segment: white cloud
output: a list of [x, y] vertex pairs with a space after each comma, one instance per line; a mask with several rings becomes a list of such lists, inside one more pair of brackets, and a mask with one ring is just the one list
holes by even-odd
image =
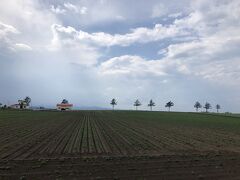
[[[172, 0], [170, 1], [162, 0], [161, 3], [157, 0], [152, 0], [147, 3], [143, 0], [133, 1], [126, 0], [116, 1], [103, 0], [105, 1], [97, 0], [88, 0], [78, 1], [74, 0], [64, 1], [44, 1], [50, 6], [53, 4], [61, 9], [64, 9], [68, 12], [64, 14], [64, 18], [61, 13], [59, 14], [63, 21], [63, 24], [70, 24], [77, 28], [79, 26], [84, 27], [95, 27], [99, 25], [116, 23], [123, 22], [123, 18], [129, 25], [135, 25], [142, 22], [147, 22], [153, 16], [159, 17], [166, 16], [169, 14], [173, 14], [178, 12], [183, 11], [188, 8], [189, 4], [189, 0]], [[84, 16], [79, 16], [79, 14], [84, 14]], [[120, 19], [119, 17], [124, 17]]]
[[[65, 61], [89, 66], [97, 63], [97, 60], [101, 55], [98, 50], [94, 47], [90, 46], [87, 44], [83, 42], [76, 41], [72, 39], [71, 39], [73, 35], [77, 33], [74, 28], [70, 27], [64, 28], [66, 27], [60, 26], [62, 25], [53, 24], [52, 27], [53, 38], [50, 45], [48, 46], [48, 50], [59, 54], [62, 54], [62, 58], [66, 60]], [[70, 40], [69, 38], [70, 35]]]
[[52, 23], [60, 23], [54, 14], [50, 12], [49, 8], [43, 8], [44, 6], [37, 1], [27, 0], [22, 1], [6, 0], [2, 0], [0, 3], [0, 21], [6, 24], [11, 25], [21, 33], [16, 34], [12, 35], [9, 38], [12, 48], [17, 43], [30, 45], [34, 49], [43, 49], [46, 44], [50, 42], [52, 36], [51, 27]]
[[5, 24], [0, 21], [0, 38], [7, 35], [7, 34], [12, 33], [16, 34], [20, 33], [16, 28], [11, 25]]
[[178, 13], [169, 14], [168, 17], [173, 18], [177, 18], [183, 15], [183, 13], [181, 12], [176, 12]]
[[78, 7], [68, 2], [66, 3], [64, 3], [64, 8], [65, 6], [68, 10], [72, 11], [76, 11], [74, 12], [78, 13]]
[[14, 41], [13, 39], [13, 35], [16, 35], [20, 33], [16, 28], [10, 25], [2, 23], [1, 21], [0, 23], [0, 51], [4, 52], [5, 51], [11, 50], [15, 51], [15, 46], [16, 46], [13, 41]]
[[78, 31], [74, 28], [69, 26], [67, 27], [63, 27], [65, 26], [55, 24], [55, 25], [51, 27], [53, 28], [56, 33], [61, 34], [62, 39], [68, 41], [73, 41], [82, 43], [83, 42], [95, 45], [102, 46], [115, 46], [113, 45], [127, 46], [134, 43], [145, 43], [154, 41], [158, 41], [163, 39], [184, 35], [184, 33], [180, 32], [174, 25], [168, 26], [164, 26], [160, 24], [156, 24], [153, 29], [141, 27], [140, 28], [132, 29], [130, 33], [125, 34], [121, 35], [122, 34], [117, 34], [113, 35], [102, 32], [93, 33], [89, 33], [82, 31]]
[[[155, 76], [168, 75], [176, 76], [181, 75], [194, 76], [211, 81], [224, 84], [237, 84], [235, 80], [239, 81], [238, 75], [239, 69], [239, 62], [237, 58], [240, 56], [238, 48], [240, 43], [239, 31], [240, 27], [236, 17], [240, 16], [237, 9], [239, 3], [233, 2], [226, 5], [220, 5], [216, 6], [217, 0], [211, 7], [206, 10], [195, 7], [203, 5], [193, 5], [193, 11], [187, 16], [174, 20], [172, 24], [168, 25], [157, 24], [152, 28], [143, 27], [132, 29], [130, 33], [124, 34], [110, 34], [102, 32], [92, 33], [77, 30], [71, 26], [66, 27], [59, 25], [54, 25], [53, 29], [58, 40], [58, 44], [64, 43], [69, 45], [74, 44], [75, 47], [78, 44], [83, 44], [89, 47], [100, 46], [106, 47], [111, 46], [129, 46], [135, 43], [145, 43], [163, 40], [167, 38], [171, 38], [175, 40], [175, 44], [171, 44], [157, 53], [164, 56], [162, 59], [150, 60], [136, 56], [126, 55], [112, 58], [101, 64], [100, 69], [101, 74], [128, 75], [136, 76], [141, 75], [151, 75]], [[178, 17], [182, 15], [181, 13], [168, 15], [171, 17]], [[230, 13], [231, 6], [234, 13]], [[225, 77], [229, 81], [222, 81]]]
[[219, 37], [218, 39], [214, 38], [205, 38], [198, 41], [192, 42], [182, 43], [174, 45], [169, 46], [168, 49], [167, 57], [173, 61], [178, 65], [178, 71], [184, 74], [195, 76], [221, 84], [238, 86], [240, 79], [240, 62], [239, 58], [240, 54], [239, 50], [236, 47], [240, 46], [240, 38], [232, 39], [226, 39], [224, 40]]
[[166, 61], [152, 60], [147, 60], [142, 58], [138, 56], [134, 56], [126, 55], [125, 56], [115, 57], [108, 60], [102, 63], [100, 67], [100, 73], [103, 75], [125, 75], [134, 77], [151, 76], [165, 76], [167, 75], [165, 71], [166, 71], [165, 66]]
[[[5, 6], [0, 6], [0, 22], [7, 22], [5, 23], [0, 23], [0, 49], [0, 54], [4, 54], [10, 57], [10, 56], [19, 55], [19, 54], [24, 55], [27, 51], [28, 56], [39, 54], [44, 54], [45, 58], [50, 61], [52, 58], [56, 58], [60, 61], [67, 63], [72, 63], [83, 64], [89, 66], [97, 63], [97, 59], [99, 58], [100, 54], [95, 48], [87, 45], [83, 43], [76, 43], [63, 40], [62, 34], [53, 32], [51, 26], [56, 23], [59, 24], [61, 23], [55, 13], [54, 15], [49, 8], [49, 6], [45, 6], [39, 2], [30, 0], [21, 1], [5, 0], [4, 1]], [[52, 10], [56, 10], [59, 14], [61, 11], [60, 6], [52, 6]], [[87, 10], [83, 8], [83, 13]], [[3, 37], [4, 35], [4, 39], [1, 39]]]
[[51, 10], [53, 13], [60, 14], [65, 14], [66, 12], [66, 10], [61, 8], [62, 7], [58, 6], [55, 8], [52, 4], [51, 6]]
[[15, 45], [15, 49], [19, 50], [30, 51], [33, 49], [28, 45], [21, 43], [16, 43]]
[[82, 6], [84, 7], [80, 7], [76, 5], [72, 4], [68, 2], [66, 3], [63, 4], [63, 5], [67, 10], [71, 12], [72, 11], [76, 13], [82, 14], [86, 14], [88, 9], [86, 8], [88, 7]]
[[87, 7], [81, 7], [80, 12], [82, 14], [87, 14], [87, 9], [88, 11]]
[[191, 31], [192, 33], [198, 38], [192, 41], [178, 43], [170, 45], [167, 49], [168, 52], [166, 57], [177, 63], [181, 67], [177, 69], [185, 74], [197, 76], [206, 80], [225, 85], [233, 85], [239, 88], [240, 76], [240, 59], [239, 61], [240, 53], [238, 47], [240, 47], [240, 24], [238, 20], [240, 16], [240, 2], [236, 1], [226, 2], [212, 1], [208, 5], [209, 1], [201, 1], [192, 4], [194, 10], [185, 18], [175, 20], [174, 23], [178, 29]]

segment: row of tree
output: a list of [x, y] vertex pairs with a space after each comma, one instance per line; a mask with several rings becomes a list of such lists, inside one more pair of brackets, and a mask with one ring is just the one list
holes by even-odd
[[[197, 101], [194, 106], [194, 109], [195, 107], [197, 112], [199, 112], [197, 111], [203, 107], [206, 111], [207, 113], [208, 111], [208, 110], [212, 108], [211, 104], [207, 102], [206, 102], [204, 106], [202, 106], [200, 102]], [[218, 104], [214, 107], [218, 110], [216, 111], [219, 112], [219, 111], [221, 108], [222, 107]]]
[[[175, 105], [174, 104], [172, 101], [170, 101], [166, 103], [165, 107], [169, 108], [168, 109], [169, 112], [170, 110], [170, 108]], [[137, 107], [136, 108], [137, 111], [138, 109], [138, 107], [142, 105], [140, 101], [138, 99], [134, 102], [133, 106]], [[151, 111], [152, 111], [152, 107], [156, 106], [155, 105], [155, 102], [151, 99], [149, 102], [148, 106], [149, 106]], [[114, 106], [117, 105], [117, 102], [115, 98], [113, 99], [112, 99], [110, 103], [112, 106], [112, 107], [114, 111]]]
[[[165, 107], [169, 109], [167, 110], [170, 111], [170, 108], [175, 105], [174, 104], [172, 101], [170, 101], [166, 103]], [[211, 110], [211, 104], [207, 102], [206, 102], [204, 106], [203, 105], [204, 110], [205, 108], [207, 113], [210, 108]], [[138, 107], [142, 105], [140, 101], [138, 99], [134, 102], [133, 106], [137, 107], [136, 108], [137, 111], [138, 109]], [[197, 101], [194, 106], [194, 108], [196, 108], [197, 113], [198, 111], [198, 110], [202, 108], [202, 106], [198, 101]], [[112, 107], [114, 111], [114, 106], [118, 105], [117, 104], [117, 102], [115, 98], [113, 99], [112, 99], [110, 103], [112, 106]], [[155, 102], [151, 99], [148, 105], [149, 106], [151, 111], [152, 111], [152, 107], [156, 106], [155, 105]], [[218, 113], [220, 108], [221, 110], [221, 107], [218, 103], [216, 106], [217, 111]]]

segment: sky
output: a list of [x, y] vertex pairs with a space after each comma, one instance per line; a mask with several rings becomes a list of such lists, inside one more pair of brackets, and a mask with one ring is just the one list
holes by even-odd
[[175, 103], [173, 111], [194, 111], [193, 105], [197, 101], [202, 103], [209, 102], [213, 107], [212, 112], [216, 104], [220, 104], [223, 112], [240, 112], [240, 0], [200, 0], [196, 1], [188, 0], [102, 0], [14, 0], [0, 0], [0, 103], [11, 105], [26, 96], [31, 96], [33, 106], [54, 106], [65, 98], [76, 107], [110, 107], [111, 98], [116, 98], [118, 103], [117, 108], [122, 109], [134, 109], [133, 104], [137, 98], [142, 104], [141, 109], [148, 109], [147, 104], [151, 98], [156, 104], [153, 110], [166, 110], [165, 105], [170, 100]]

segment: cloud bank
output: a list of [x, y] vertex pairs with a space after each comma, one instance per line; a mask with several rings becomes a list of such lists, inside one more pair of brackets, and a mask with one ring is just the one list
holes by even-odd
[[[176, 105], [175, 110], [193, 110], [193, 105], [196, 100], [203, 102], [207, 101], [221, 104], [225, 111], [239, 111], [240, 100], [238, 96], [240, 80], [240, 21], [240, 2], [236, 0], [232, 1], [210, 1], [203, 0], [195, 2], [189, 1], [177, 2], [159, 1], [151, 1], [146, 5], [142, 0], [137, 4], [133, 1], [129, 1], [128, 7], [125, 2], [113, 1], [63, 1], [54, 2], [48, 1], [34, 1], [30, 0], [22, 1], [5, 0], [0, 2], [0, 67], [1, 75], [0, 79], [1, 87], [0, 101], [4, 103], [12, 103], [23, 96], [30, 95], [34, 104], [39, 105], [53, 106], [64, 97], [79, 106], [100, 106], [107, 107], [112, 96], [119, 99], [119, 108], [131, 108], [132, 102], [137, 98], [146, 104], [150, 98], [155, 99], [159, 109], [163, 109], [164, 102], [170, 100], [174, 101]], [[129, 8], [135, 3], [135, 9]]]

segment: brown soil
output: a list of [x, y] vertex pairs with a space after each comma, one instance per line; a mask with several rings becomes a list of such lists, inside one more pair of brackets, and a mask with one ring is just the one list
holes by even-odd
[[18, 117], [9, 115], [8, 121], [0, 121], [0, 179], [180, 179], [184, 180], [189, 179], [240, 179], [240, 147], [239, 143], [240, 137], [239, 132], [216, 129], [170, 125], [153, 121], [141, 121], [137, 119], [125, 119], [123, 114], [114, 115], [109, 112], [87, 112], [72, 112], [60, 113], [52, 112], [46, 115], [42, 114], [36, 117], [22, 114]]

